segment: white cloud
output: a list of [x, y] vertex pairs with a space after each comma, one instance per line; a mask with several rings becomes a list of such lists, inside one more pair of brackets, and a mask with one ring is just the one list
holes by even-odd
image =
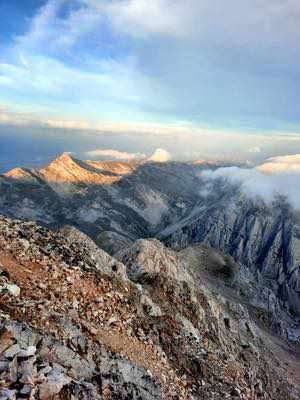
[[111, 149], [94, 149], [96, 150], [92, 150], [85, 153], [88, 157], [97, 158], [102, 158], [102, 157], [106, 158], [110, 158], [122, 160], [128, 160], [128, 161], [136, 159], [142, 159], [146, 157], [146, 155], [142, 153], [134, 153], [122, 152], [117, 150]]
[[[49, 54], [58, 52], [67, 53], [73, 45], [74, 45], [84, 36], [96, 31], [100, 34], [100, 28], [104, 15], [95, 11], [94, 7], [88, 6], [84, 0], [75, 0], [72, 5], [71, 0], [48, 0], [31, 21], [29, 32], [22, 36], [16, 38], [17, 46], [26, 51], [40, 52]], [[62, 17], [60, 13], [64, 6], [69, 6], [69, 12]]]
[[156, 149], [152, 156], [148, 159], [149, 161], [160, 162], [166, 162], [170, 160], [171, 158], [171, 154], [167, 151], [163, 149], [159, 148], [157, 149]]
[[81, 121], [74, 121], [62, 120], [58, 120], [48, 119], [50, 120], [46, 120], [45, 123], [48, 127], [52, 128], [67, 129], [74, 129], [85, 130], [90, 128], [89, 124], [87, 122]]
[[133, 36], [140, 36], [155, 35], [159, 34], [168, 35], [179, 37], [183, 35], [186, 27], [184, 23], [183, 23], [187, 16], [186, 7], [182, 6], [184, 4], [175, 0], [152, 0], [151, 2], [147, 0], [128, 0], [122, 1], [118, 0], [116, 1], [108, 2], [104, 5], [98, 5], [98, 10], [103, 12], [110, 17], [115, 28], [119, 31], [126, 32]]
[[[236, 0], [228, 0], [225, 7], [220, 3], [209, 0], [191, 0], [185, 1], [177, 0], [121, 0], [98, 1], [94, 0], [85, 0], [91, 7], [95, 7], [99, 12], [108, 16], [118, 31], [126, 32], [134, 37], [160, 35], [168, 35], [177, 39], [181, 38], [204, 47], [208, 42], [212, 42], [217, 46], [226, 45], [230, 47], [257, 47], [257, 40], [264, 41], [261, 45], [269, 46], [285, 42], [288, 38], [299, 49], [299, 30], [293, 15], [300, 15], [300, 6], [298, 0], [289, 0], [284, 3], [271, 3], [267, 0], [263, 0], [256, 4], [251, 0], [242, 1]], [[277, 26], [282, 27], [279, 35]]]
[[242, 189], [245, 193], [253, 198], [259, 197], [270, 203], [277, 194], [286, 196], [295, 208], [300, 209], [300, 155], [295, 155], [293, 156], [285, 156], [272, 158], [270, 162], [257, 167], [247, 169], [236, 167], [220, 168], [216, 170], [204, 171], [202, 175], [209, 180], [214, 179], [223, 178], [235, 184], [241, 184]]
[[[294, 154], [296, 155], [280, 156], [271, 158], [267, 160], [268, 161], [257, 168], [262, 172], [271, 174], [288, 173], [300, 173], [300, 154]], [[300, 179], [299, 181], [299, 187], [300, 185]]]

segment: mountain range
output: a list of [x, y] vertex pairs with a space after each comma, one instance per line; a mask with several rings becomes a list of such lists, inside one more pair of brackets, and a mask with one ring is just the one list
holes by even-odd
[[[154, 314], [151, 331], [160, 332], [162, 343], [166, 346], [164, 329], [169, 332], [172, 327], [160, 327], [162, 315], [172, 312], [172, 298], [163, 298], [171, 289], [179, 305], [182, 325], [210, 330], [221, 348], [229, 359], [239, 357], [236, 346], [226, 338], [226, 331], [230, 331], [235, 342], [242, 322], [256, 327], [248, 328], [261, 343], [256, 351], [266, 365], [275, 362], [271, 357], [289, 359], [291, 350], [297, 358], [285, 368], [293, 374], [299, 373], [297, 357], [300, 339], [300, 223], [298, 211], [293, 209], [286, 198], [278, 196], [268, 203], [262, 199], [246, 196], [240, 184], [234, 184], [223, 178], [211, 180], [202, 172], [223, 166], [217, 163], [193, 162], [188, 163], [170, 162], [162, 163], [145, 161], [123, 162], [104, 161], [100, 162], [79, 160], [65, 152], [43, 169], [16, 168], [0, 176], [0, 212], [3, 216], [2, 228], [4, 237], [7, 229], [16, 229], [16, 234], [6, 239], [17, 257], [13, 241], [16, 236], [21, 244], [23, 239], [30, 242], [30, 235], [21, 233], [29, 223], [34, 236], [41, 229], [40, 239], [33, 239], [34, 245], [48, 257], [44, 235], [53, 243], [64, 238], [69, 242], [56, 250], [61, 258], [64, 247], [76, 243], [101, 263], [100, 272], [112, 277], [118, 270], [118, 279], [128, 279], [140, 294], [144, 309]], [[177, 391], [177, 398], [224, 398], [225, 393], [231, 393], [228, 398], [254, 399], [258, 398], [275, 399], [297, 398], [297, 380], [293, 380], [294, 390], [283, 385], [280, 390], [270, 379], [274, 371], [267, 368], [267, 375], [260, 395], [253, 377], [249, 378], [243, 389], [240, 384], [226, 389], [220, 384], [220, 392], [215, 385], [207, 387], [211, 397], [200, 397], [206, 394], [197, 379], [205, 382], [202, 361], [184, 368], [177, 359], [181, 350], [179, 344], [168, 356], [188, 378], [188, 387], [192, 387], [191, 379], [195, 380], [196, 389], [190, 393]], [[115, 388], [121, 398], [147, 399], [174, 398], [162, 393], [171, 389], [162, 386], [159, 393], [149, 388], [153, 392], [151, 396], [138, 389], [136, 397], [125, 390], [123, 381], [122, 388]], [[186, 289], [196, 305], [208, 302], [212, 315], [204, 308], [204, 315], [197, 314], [196, 320], [185, 310]], [[256, 368], [260, 363], [245, 359], [242, 368]], [[12, 219], [34, 221], [46, 228], [37, 228], [33, 222], [12, 221]], [[183, 363], [191, 363], [189, 356], [183, 353]], [[223, 311], [214, 318], [214, 306]], [[67, 257], [76, 250], [72, 246], [72, 250], [66, 250]], [[282, 380], [286, 373], [275, 371]], [[74, 262], [67, 258], [66, 265], [72, 266]], [[172, 372], [179, 377], [177, 366]], [[73, 254], [72, 259], [83, 258]], [[202, 371], [197, 378], [197, 368]], [[84, 260], [79, 268], [84, 268]], [[31, 326], [33, 322], [24, 321]]]
[[142, 238], [157, 237], [168, 246], [178, 250], [195, 243], [204, 243], [231, 255], [237, 261], [269, 281], [270, 286], [291, 313], [300, 316], [300, 231], [299, 216], [292, 209], [284, 198], [275, 198], [272, 204], [266, 204], [262, 199], [253, 199], [246, 196], [238, 185], [234, 185], [223, 179], [214, 181], [205, 179], [200, 175], [203, 169], [220, 167], [218, 165], [199, 163], [170, 163], [120, 162], [106, 161], [102, 162], [82, 161], [74, 158], [69, 154], [65, 153], [42, 170], [16, 168], [1, 176], [0, 181], [0, 206], [3, 214], [10, 217], [33, 219], [57, 230], [65, 225], [75, 226], [92, 238], [100, 247], [112, 254], [138, 239]]

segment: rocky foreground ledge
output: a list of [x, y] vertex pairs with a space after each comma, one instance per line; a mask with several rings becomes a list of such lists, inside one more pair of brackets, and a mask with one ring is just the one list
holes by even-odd
[[2, 217], [0, 224], [0, 399], [128, 399], [275, 399], [300, 399], [299, 359], [296, 346], [272, 334], [263, 318], [241, 298], [237, 289], [239, 282], [237, 267], [231, 260], [205, 247], [197, 246], [179, 253], [166, 249], [158, 240], [140, 240], [113, 258], [101, 250], [85, 235], [71, 228], [59, 233], [54, 233], [33, 223], [10, 220]]

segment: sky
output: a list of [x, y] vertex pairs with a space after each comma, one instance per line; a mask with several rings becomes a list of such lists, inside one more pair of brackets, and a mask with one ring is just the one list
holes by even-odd
[[259, 163], [267, 158], [300, 153], [300, 4], [298, 0], [227, 0], [226, 4], [219, 0], [0, 0], [0, 167], [18, 163], [43, 162], [63, 151], [71, 151], [82, 157], [89, 156], [93, 158], [112, 156], [130, 158], [150, 155], [158, 148], [167, 152], [173, 159], [221, 158], [248, 161]]

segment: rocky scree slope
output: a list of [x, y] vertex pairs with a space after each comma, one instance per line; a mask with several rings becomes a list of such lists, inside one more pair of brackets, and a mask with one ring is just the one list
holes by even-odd
[[242, 284], [238, 267], [233, 261], [206, 247], [197, 246], [178, 253], [166, 248], [157, 240], [139, 240], [113, 257], [98, 249], [88, 237], [72, 228], [63, 234], [55, 233], [32, 222], [24, 222], [0, 217], [0, 399], [26, 398], [31, 399], [148, 399], [299, 399], [299, 363], [295, 347], [270, 335], [265, 327], [239, 298], [235, 285]]

